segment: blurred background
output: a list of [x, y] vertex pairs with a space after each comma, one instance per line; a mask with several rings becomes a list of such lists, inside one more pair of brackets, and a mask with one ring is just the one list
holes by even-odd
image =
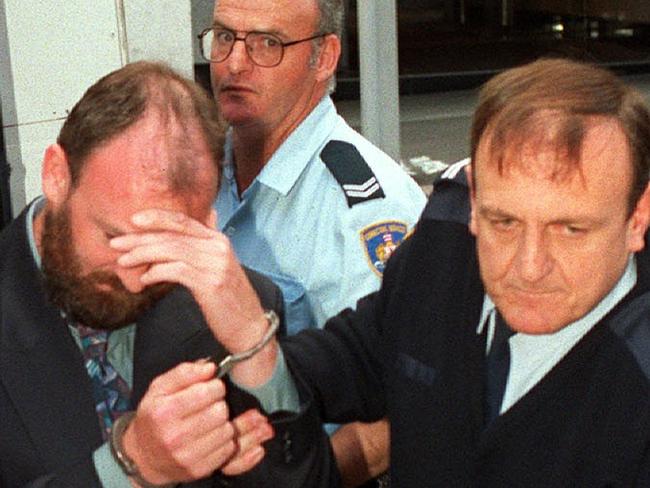
[[[343, 117], [403, 164], [426, 188], [436, 170], [468, 155], [468, 134], [478, 86], [497, 72], [544, 56], [563, 56], [594, 62], [611, 68], [642, 90], [650, 100], [650, 0], [346, 0], [346, 22], [335, 102]], [[43, 149], [54, 140], [67, 110], [96, 79], [127, 62], [145, 58], [163, 60], [209, 88], [209, 70], [196, 51], [196, 35], [212, 22], [212, 0], [0, 0], [0, 120], [3, 128], [0, 139], [0, 225], [40, 192], [40, 164]]]

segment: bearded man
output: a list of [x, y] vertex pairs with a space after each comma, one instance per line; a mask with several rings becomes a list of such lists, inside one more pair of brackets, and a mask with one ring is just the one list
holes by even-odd
[[[55, 143], [45, 150], [42, 177], [43, 195], [30, 204], [0, 235], [0, 486], [130, 487], [173, 486], [198, 479], [191, 486], [214, 486], [226, 476], [230, 478], [256, 465], [265, 453], [262, 444], [275, 433], [264, 415], [253, 409], [231, 420], [225, 400], [225, 383], [215, 375], [216, 365], [205, 357], [223, 358], [227, 353], [206, 327], [228, 309], [215, 299], [214, 291], [227, 284], [233, 294], [228, 303], [239, 304], [238, 295], [247, 290], [268, 312], [251, 319], [268, 323], [271, 332], [281, 324], [282, 294], [271, 282], [238, 267], [226, 238], [215, 230], [215, 212], [211, 208], [218, 185], [224, 131], [214, 102], [197, 86], [161, 64], [142, 62], [125, 66], [96, 82], [72, 109]], [[114, 240], [146, 224], [150, 235], [161, 215], [174, 223], [155, 234], [157, 245], [180, 250], [177, 258], [125, 268], [118, 264], [124, 253], [115, 248]], [[249, 486], [260, 486], [252, 471]]]

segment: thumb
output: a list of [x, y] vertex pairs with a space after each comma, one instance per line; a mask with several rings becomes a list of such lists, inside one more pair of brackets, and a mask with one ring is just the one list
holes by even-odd
[[182, 363], [154, 379], [149, 388], [149, 392], [157, 396], [168, 395], [181, 391], [196, 383], [208, 381], [214, 378], [216, 371], [216, 366], [213, 361], [200, 360], [192, 363], [188, 362]]

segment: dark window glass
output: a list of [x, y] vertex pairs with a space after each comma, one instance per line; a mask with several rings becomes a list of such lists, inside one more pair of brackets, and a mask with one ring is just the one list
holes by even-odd
[[[562, 56], [591, 61], [608, 66], [621, 73], [650, 73], [650, 1], [644, 0], [397, 0], [398, 24], [400, 89], [402, 93], [470, 88], [478, 85], [497, 71], [533, 60], [542, 56]], [[339, 73], [340, 85], [345, 99], [346, 81], [353, 85], [358, 76], [357, 27], [357, 0], [348, 0], [346, 54]]]

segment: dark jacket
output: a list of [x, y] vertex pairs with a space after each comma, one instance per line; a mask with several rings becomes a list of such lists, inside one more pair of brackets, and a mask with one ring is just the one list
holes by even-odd
[[[534, 388], [488, 427], [484, 427], [485, 339], [476, 333], [485, 291], [480, 280], [474, 239], [468, 231], [468, 191], [462, 180], [438, 183], [414, 235], [401, 246], [390, 260], [380, 292], [360, 301], [355, 312], [347, 311], [329, 321], [325, 331], [309, 331], [286, 339], [283, 347], [290, 366], [312, 396], [314, 405], [326, 421], [376, 420], [388, 415], [391, 423], [391, 487], [399, 488], [466, 486], [511, 487], [559, 487], [650, 486], [650, 268], [647, 251], [637, 256], [638, 283], [628, 296], [584, 337]], [[311, 479], [303, 485], [328, 486], [325, 481]]]
[[[29, 248], [24, 212], [0, 234], [0, 487], [46, 486], [51, 487], [100, 487], [92, 459], [92, 452], [103, 443], [93, 401], [92, 387], [84, 366], [82, 356], [58, 310], [47, 302], [43, 289], [42, 276], [35, 264]], [[138, 322], [134, 348], [133, 400], [135, 405], [140, 401], [152, 379], [180, 363], [212, 355], [225, 355], [223, 347], [214, 340], [196, 303], [186, 289], [178, 287], [146, 313]], [[249, 276], [265, 308], [274, 309], [282, 316], [282, 298], [278, 288], [261, 275], [250, 272]], [[277, 457], [285, 456], [288, 451], [280, 424], [278, 440], [268, 443], [267, 449]], [[198, 482], [192, 486], [238, 486], [238, 479], [223, 480], [217, 475], [214, 479]], [[263, 487], [263, 467], [246, 476], [246, 485]], [[296, 447], [304, 449], [297, 439]], [[305, 449], [300, 453], [309, 454], [309, 449]]]

